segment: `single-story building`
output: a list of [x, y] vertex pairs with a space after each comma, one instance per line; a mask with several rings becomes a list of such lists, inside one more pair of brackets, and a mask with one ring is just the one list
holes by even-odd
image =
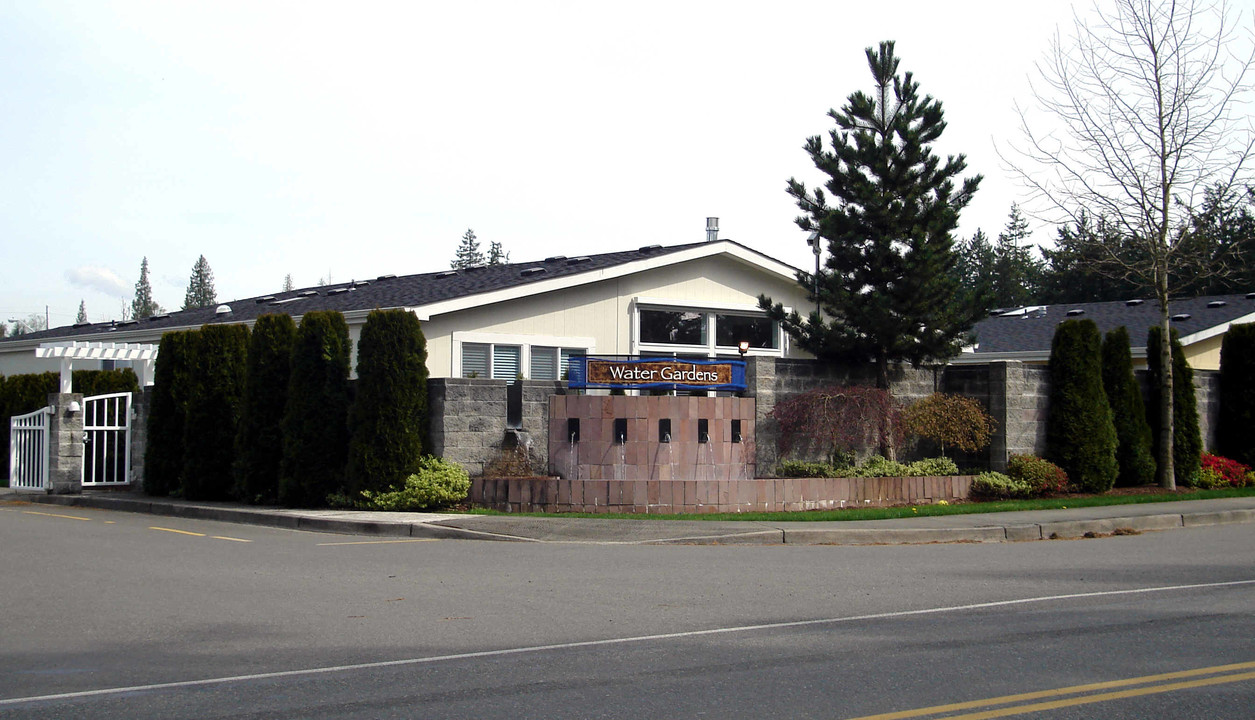
[[[59, 361], [35, 357], [41, 343], [77, 341], [92, 343], [156, 343], [166, 331], [194, 329], [213, 323], [252, 323], [263, 313], [290, 313], [298, 323], [303, 312], [331, 309], [344, 313], [355, 348], [368, 313], [375, 309], [407, 308], [421, 319], [428, 346], [428, 368], [432, 377], [559, 380], [570, 354], [629, 355], [674, 354], [686, 357], [736, 357], [739, 342], [749, 341], [751, 355], [785, 358], [806, 356], [791, 347], [788, 336], [757, 307], [760, 292], [789, 307], [805, 308], [807, 301], [793, 267], [731, 240], [711, 240], [668, 247], [652, 245], [632, 250], [400, 276], [392, 275], [226, 301], [214, 307], [172, 312], [138, 320], [71, 325], [0, 340], [0, 375], [55, 371]], [[126, 361], [78, 361], [75, 369], [126, 366]]]
[[[1030, 306], [1000, 310], [975, 325], [976, 343], [954, 360], [955, 364], [985, 363], [1000, 360], [1016, 360], [1029, 364], [1044, 364], [1048, 362], [1056, 325], [1067, 319], [1092, 319], [1103, 334], [1122, 326], [1128, 329], [1135, 366], [1145, 367], [1147, 333], [1150, 327], [1160, 323], [1159, 307], [1155, 300], [1131, 299], [1122, 301]], [[1190, 365], [1198, 370], [1219, 370], [1222, 339], [1231, 325], [1255, 322], [1255, 292], [1174, 300], [1170, 304], [1172, 326], [1177, 330]]]

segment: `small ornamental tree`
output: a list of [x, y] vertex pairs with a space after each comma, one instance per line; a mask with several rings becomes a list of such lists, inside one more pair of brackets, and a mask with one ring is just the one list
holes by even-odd
[[1219, 378], [1219, 419], [1217, 432], [1218, 450], [1223, 456], [1247, 465], [1255, 465], [1255, 324], [1231, 325], [1222, 342]]
[[1154, 482], [1155, 469], [1150, 428], [1146, 421], [1146, 413], [1141, 390], [1133, 373], [1129, 336], [1126, 328], [1121, 327], [1106, 333], [1102, 348], [1102, 361], [1103, 387], [1112, 410], [1117, 439], [1117, 461], [1119, 469], [1116, 484], [1120, 486], [1139, 486]]
[[349, 400], [348, 382], [350, 350], [348, 327], [342, 315], [334, 311], [315, 311], [304, 314], [294, 341], [287, 402], [282, 426], [284, 437], [279, 487], [279, 502], [291, 506], [306, 507], [324, 505], [327, 497], [343, 487], [348, 441], [347, 416]]
[[907, 407], [902, 414], [904, 431], [937, 443], [944, 458], [947, 445], [968, 453], [976, 453], [986, 448], [990, 443], [993, 421], [977, 400], [956, 395], [936, 393]]
[[244, 393], [249, 330], [244, 325], [207, 325], [200, 330], [195, 353], [189, 356], [189, 387], [183, 439], [184, 463], [181, 484], [185, 498], [197, 500], [222, 500], [230, 497], [233, 486], [234, 442], [239, 425]]
[[792, 451], [805, 456], [821, 455], [835, 464], [848, 465], [857, 452], [876, 445], [882, 438], [883, 428], [891, 428], [892, 441], [900, 440], [901, 426], [898, 407], [887, 390], [864, 386], [835, 386], [813, 390], [793, 396], [776, 404], [768, 416], [776, 421], [779, 427], [778, 446], [782, 456]]
[[234, 467], [237, 497], [248, 503], [274, 503], [278, 497], [278, 485], [283, 444], [282, 422], [287, 402], [292, 350], [296, 332], [296, 325], [288, 314], [268, 314], [258, 317], [250, 336], [246, 366], [246, 383], [239, 427], [235, 440], [236, 456]]
[[150, 404], [145, 452], [143, 488], [146, 495], [165, 496], [179, 487], [183, 464], [183, 440], [189, 379], [187, 363], [194, 348], [196, 333], [192, 331], [164, 333], [161, 339], [154, 370], [154, 382]]
[[[1184, 350], [1174, 329], [1171, 333], [1171, 344], [1173, 396], [1173, 450], [1172, 454], [1175, 482], [1179, 485], [1191, 485], [1199, 470], [1202, 445], [1192, 369], [1186, 360]], [[1149, 329], [1147, 344], [1148, 376], [1152, 388], [1159, 387], [1163, 375], [1161, 357], [1163, 334], [1161, 326], [1154, 326]], [[1159, 458], [1159, 441], [1162, 424], [1159, 403], [1151, 403], [1147, 410], [1147, 417], [1155, 444], [1155, 455]]]
[[1066, 320], [1059, 324], [1054, 335], [1049, 363], [1051, 383], [1050, 404], [1047, 422], [1047, 458], [1062, 468], [1076, 488], [1083, 492], [1105, 492], [1112, 487], [1118, 473], [1116, 454], [1117, 441], [1111, 410], [1103, 390], [1101, 368], [1101, 336], [1093, 320]]
[[375, 310], [370, 313], [362, 329], [358, 350], [356, 395], [350, 418], [351, 436], [346, 486], [350, 497], [356, 497], [363, 491], [381, 492], [400, 487], [408, 477], [418, 471], [426, 439], [427, 399], [426, 341], [415, 313], [404, 310]]

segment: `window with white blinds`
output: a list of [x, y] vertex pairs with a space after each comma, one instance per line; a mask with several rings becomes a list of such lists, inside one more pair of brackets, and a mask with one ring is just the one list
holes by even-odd
[[480, 377], [485, 378], [490, 377], [489, 371], [490, 345], [481, 343], [462, 343], [462, 377]]
[[520, 346], [504, 345], [492, 345], [492, 357], [491, 378], [513, 380], [521, 374], [521, 350]]
[[530, 356], [530, 371], [529, 378], [537, 380], [558, 380], [558, 347], [532, 346]]

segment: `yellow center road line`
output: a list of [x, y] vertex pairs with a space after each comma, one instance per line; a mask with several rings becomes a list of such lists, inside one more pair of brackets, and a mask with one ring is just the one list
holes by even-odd
[[212, 536], [212, 539], [231, 541], [235, 542], [244, 543], [251, 543], [251, 540], [235, 538], [231, 537], [219, 536]]
[[21, 511], [25, 514], [29, 514], [50, 517], [88, 521], [92, 519], [85, 517], [68, 515], [35, 511]]
[[[849, 720], [898, 720], [935, 715], [951, 712], [1096, 691], [1114, 688], [1148, 684], [1177, 679], [1225, 673], [1255, 668], [1255, 662], [1240, 663], [1202, 668], [1032, 692], [860, 717]], [[1250, 672], [1140, 688], [993, 710], [971, 714], [946, 716], [945, 720], [974, 720], [999, 717], [1103, 701], [1251, 679], [1255, 678], [1255, 672]]]
[[206, 534], [161, 527], [151, 526], [147, 529], [173, 533], [191, 536], [202, 537], [206, 537]]
[[433, 542], [438, 540], [435, 538], [413, 538], [409, 539], [386, 540], [372, 541], [338, 542], [328, 543], [320, 543], [316, 546], [338, 546], [361, 545], [388, 544], [427, 542]]

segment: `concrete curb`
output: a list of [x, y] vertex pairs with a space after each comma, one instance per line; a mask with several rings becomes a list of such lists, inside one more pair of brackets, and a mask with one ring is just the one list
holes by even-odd
[[[1113, 534], [1120, 530], [1142, 532], [1255, 522], [1255, 509], [1216, 510], [1049, 521], [975, 525], [964, 527], [903, 527], [886, 524], [879, 527], [866, 527], [875, 521], [860, 521], [860, 527], [840, 527], [843, 523], [763, 525], [761, 529], [711, 527], [706, 521], [688, 521], [693, 532], [654, 538], [630, 537], [612, 520], [604, 521], [605, 534], [582, 540], [544, 532], [545, 522], [562, 523], [563, 518], [544, 519], [540, 529], [528, 528], [530, 535], [513, 533], [505, 515], [501, 532], [457, 527], [457, 519], [444, 514], [425, 522], [415, 522], [412, 514], [396, 514], [390, 519], [335, 517], [336, 513], [229, 505], [206, 505], [156, 499], [102, 495], [55, 495], [11, 492], [0, 494], [0, 498], [27, 502], [256, 525], [304, 531], [372, 536], [472, 540], [505, 542], [669, 545], [888, 545], [1019, 542]], [[976, 523], [985, 516], [970, 515]], [[689, 529], [671, 526], [670, 531]]]

